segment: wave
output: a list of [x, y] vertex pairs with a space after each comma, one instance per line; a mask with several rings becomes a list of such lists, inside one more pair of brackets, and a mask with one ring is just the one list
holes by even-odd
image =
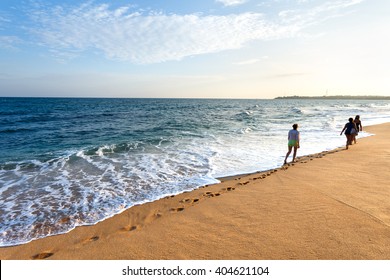
[[242, 134], [247, 134], [253, 131], [250, 127], [245, 127], [247, 128], [242, 128], [237, 131], [237, 133]]
[[209, 158], [212, 152], [205, 156], [178, 143], [165, 146], [161, 139], [158, 146], [142, 143], [126, 143], [100, 146], [71, 152], [65, 155], [44, 162], [36, 160], [2, 164], [0, 171], [0, 179], [1, 185], [0, 198], [2, 202], [2, 222], [0, 229], [3, 234], [0, 238], [0, 246], [7, 246], [22, 243], [45, 236], [63, 233], [68, 231], [79, 225], [93, 224], [137, 204], [155, 200], [164, 196], [177, 193], [196, 188], [202, 184], [219, 182], [210, 176], [210, 163]]
[[299, 115], [303, 114], [303, 112], [301, 108], [293, 107], [295, 108], [291, 108], [290, 112], [293, 114], [299, 114]]
[[249, 110], [247, 110], [242, 112], [241, 112], [235, 115], [234, 118], [235, 120], [242, 121], [248, 120], [252, 118], [254, 114], [254, 112]]

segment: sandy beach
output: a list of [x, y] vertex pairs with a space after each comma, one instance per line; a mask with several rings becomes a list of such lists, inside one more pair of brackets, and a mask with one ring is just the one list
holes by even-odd
[[[299, 158], [297, 162], [271, 171], [226, 178], [219, 184], [202, 187], [196, 190], [131, 208], [122, 213], [95, 225], [79, 227], [66, 234], [49, 237], [18, 246], [0, 248], [0, 259], [49, 259], [69, 260], [142, 259], [273, 259], [280, 260], [301, 259], [355, 259], [390, 259], [390, 123], [363, 128], [376, 135], [361, 139], [347, 150], [343, 147], [336, 150]], [[301, 145], [306, 145], [303, 137]]]

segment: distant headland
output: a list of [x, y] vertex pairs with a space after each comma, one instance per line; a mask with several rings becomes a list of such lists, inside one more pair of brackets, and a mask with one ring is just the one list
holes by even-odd
[[347, 100], [345, 99], [352, 100], [350, 99], [357, 100], [390, 100], [390, 96], [352, 96], [344, 95], [324, 96], [299, 96], [296, 95], [292, 96], [287, 96], [277, 97], [274, 99], [342, 99]]

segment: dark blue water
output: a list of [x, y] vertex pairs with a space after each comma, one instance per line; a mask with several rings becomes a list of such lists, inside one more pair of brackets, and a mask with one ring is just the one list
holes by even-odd
[[[208, 100], [200, 101], [193, 105], [191, 101], [175, 100], [119, 99], [84, 99], [22, 98], [2, 98], [1, 103], [0, 121], [1, 145], [0, 163], [30, 159], [48, 159], [63, 151], [90, 146], [99, 147], [107, 143], [114, 144], [126, 143], [130, 140], [134, 141], [141, 140], [158, 141], [162, 137], [168, 137], [175, 133], [182, 128], [187, 129], [202, 124], [196, 114], [198, 108], [203, 106], [203, 110], [207, 109]], [[183, 116], [180, 115], [180, 110], [188, 110], [191, 114]]]

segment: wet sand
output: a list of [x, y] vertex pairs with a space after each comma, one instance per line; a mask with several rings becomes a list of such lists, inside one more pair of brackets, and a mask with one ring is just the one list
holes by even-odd
[[270, 259], [282, 260], [297, 259], [332, 259], [390, 259], [390, 123], [364, 128], [376, 136], [360, 139], [346, 151], [344, 147], [335, 150], [298, 158], [298, 162], [270, 171], [226, 178], [219, 184], [202, 187], [196, 190], [134, 207], [118, 215], [92, 226], [79, 227], [69, 233], [45, 238], [17, 246], [0, 248], [0, 259], [58, 259], [62, 260], [149, 259]]

